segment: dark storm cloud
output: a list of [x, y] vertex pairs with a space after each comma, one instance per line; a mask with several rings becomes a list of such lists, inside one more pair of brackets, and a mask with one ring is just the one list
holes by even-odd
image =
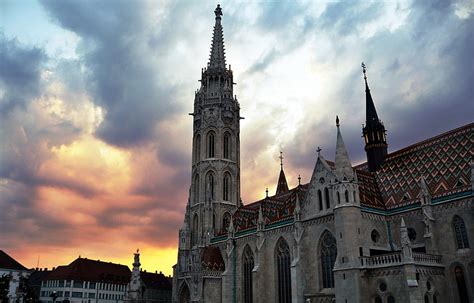
[[15, 39], [7, 39], [0, 31], [0, 91], [4, 91], [0, 96], [0, 114], [3, 116], [9, 113], [16, 107], [24, 107], [33, 98], [37, 96], [40, 90], [40, 81], [41, 75], [40, 70], [46, 57], [42, 49], [34, 47], [21, 47]]
[[152, 15], [149, 10], [157, 10], [159, 7], [148, 7], [145, 2], [121, 1], [60, 1], [62, 2], [45, 0], [41, 2], [53, 17], [61, 26], [74, 32], [83, 39], [79, 49], [88, 72], [87, 77], [89, 89], [92, 93], [94, 102], [105, 109], [105, 118], [97, 131], [97, 135], [108, 143], [119, 146], [128, 146], [145, 143], [153, 136], [153, 129], [160, 120], [168, 118], [177, 111], [178, 106], [173, 100], [175, 96], [174, 88], [170, 85], [164, 85], [163, 81], [166, 76], [157, 71], [158, 54], [163, 46], [147, 42], [151, 37], [145, 36], [152, 30], [160, 30], [151, 28], [150, 18]]

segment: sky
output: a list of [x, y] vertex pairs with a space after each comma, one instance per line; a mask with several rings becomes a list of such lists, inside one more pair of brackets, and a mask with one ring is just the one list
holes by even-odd
[[[182, 224], [191, 176], [192, 109], [195, 90], [199, 87], [200, 70], [208, 63], [216, 1], [111, 1], [2, 0], [0, 7], [0, 248], [28, 267], [50, 267], [68, 264], [79, 256], [131, 265], [134, 251], [140, 248], [143, 269], [171, 274], [176, 260], [178, 230]], [[365, 96], [361, 62], [366, 62], [368, 79], [377, 110], [387, 129], [389, 152], [474, 121], [474, 3], [470, 1], [247, 1], [221, 1], [227, 62], [233, 66], [235, 89], [241, 108], [241, 191], [244, 204], [263, 198], [267, 186], [274, 193], [279, 172], [279, 150], [283, 151], [285, 171], [290, 187], [296, 186], [299, 173], [304, 183], [309, 182], [319, 146], [325, 159], [333, 159], [336, 137], [335, 116], [339, 115], [342, 133], [354, 166], [365, 159], [361, 129], [365, 119]]]

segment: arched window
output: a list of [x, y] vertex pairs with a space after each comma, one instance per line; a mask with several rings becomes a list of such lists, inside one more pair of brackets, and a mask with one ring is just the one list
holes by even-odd
[[389, 297], [388, 295], [387, 302], [388, 303], [395, 303], [395, 298], [394, 297], [390, 295]]
[[456, 280], [458, 290], [459, 300], [460, 303], [469, 303], [468, 299], [468, 295], [463, 270], [460, 266], [456, 266], [454, 270], [454, 272]]
[[290, 257], [290, 251], [289, 247], [287, 243], [284, 239], [280, 239], [277, 245], [275, 254], [277, 266], [277, 274], [278, 290], [277, 288], [278, 296], [278, 303], [291, 303], [291, 288]]
[[201, 156], [200, 155], [201, 143], [201, 139], [200, 135], [198, 135], [196, 136], [195, 145], [195, 162], [197, 162], [199, 161]]
[[214, 212], [213, 215], [213, 221], [212, 222], [213, 230], [216, 231], [216, 216]]
[[193, 246], [197, 244], [198, 240], [198, 219], [199, 221], [198, 216], [196, 213], [193, 218], [193, 228], [191, 234], [192, 237], [191, 242]]
[[214, 199], [215, 195], [214, 196], [215, 190], [215, 181], [214, 174], [211, 172], [210, 171], [207, 175], [206, 186], [206, 201], [209, 199]]
[[453, 220], [453, 226], [455, 234], [457, 246], [458, 249], [469, 248], [469, 244], [465, 224], [461, 217], [457, 216], [455, 216]]
[[229, 173], [225, 173], [223, 181], [223, 199], [224, 201], [228, 201], [230, 200], [231, 186], [231, 178]]
[[328, 188], [325, 188], [324, 191], [325, 200], [326, 204], [326, 208], [328, 208], [329, 210], [330, 206], [330, 199], [329, 192]]
[[322, 196], [321, 190], [318, 190], [318, 196], [319, 210], [321, 211], [323, 209], [323, 205]]
[[438, 303], [438, 301], [439, 295], [437, 294], [436, 293], [433, 297], [433, 303]]
[[349, 193], [346, 189], [345, 191], [345, 202], [348, 203], [349, 201]]
[[213, 132], [209, 132], [207, 136], [207, 154], [208, 158], [212, 158], [215, 157], [215, 136]]
[[189, 303], [190, 301], [190, 292], [188, 286], [185, 284], [184, 284], [181, 290], [179, 298], [179, 303]]
[[356, 197], [356, 191], [353, 191], [353, 201], [355, 204], [357, 200]]
[[321, 271], [322, 273], [322, 282], [323, 288], [334, 288], [334, 277], [333, 270], [334, 264], [336, 260], [337, 254], [337, 249], [336, 240], [330, 232], [325, 232], [322, 237], [320, 244]]
[[224, 213], [223, 217], [223, 221], [221, 222], [223, 222], [222, 226], [224, 231], [227, 231], [230, 224], [231, 217], [229, 213], [227, 212], [225, 213]]
[[194, 197], [194, 204], [200, 203], [199, 202], [199, 180], [200, 182], [199, 176], [197, 173], [194, 179], [194, 193], [193, 191]]
[[429, 297], [428, 294], [425, 294], [424, 299], [424, 303], [430, 303]]
[[337, 192], [337, 201], [339, 205], [340, 203], [340, 194], [341, 193]]
[[253, 291], [252, 271], [254, 267], [254, 258], [253, 253], [248, 245], [244, 248], [243, 257], [243, 274], [242, 272], [243, 278], [242, 282], [243, 296], [243, 303], [252, 303], [253, 299]]
[[229, 159], [230, 159], [230, 139], [231, 137], [229, 133], [227, 131], [224, 135], [223, 142], [223, 154], [224, 158]]

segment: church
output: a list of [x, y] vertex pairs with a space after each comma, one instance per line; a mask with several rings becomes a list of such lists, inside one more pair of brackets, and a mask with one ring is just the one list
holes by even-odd
[[389, 154], [385, 126], [379, 117], [368, 85], [365, 68], [366, 117], [362, 132], [368, 161], [353, 167], [343, 139], [343, 121], [336, 118], [334, 131], [336, 150], [333, 161], [327, 159], [319, 151], [310, 182], [289, 189], [282, 164], [275, 195], [268, 194], [263, 200], [243, 205], [240, 198], [240, 106], [233, 90], [233, 72], [225, 58], [221, 6], [216, 7], [210, 59], [201, 73], [200, 87], [195, 94], [193, 117], [193, 140], [191, 185], [183, 225], [179, 232], [178, 262], [173, 269], [173, 302], [251, 302], [372, 303], [439, 303], [443, 302], [466, 303], [474, 301], [474, 257], [470, 246], [474, 244], [474, 210], [473, 206], [474, 170], [474, 122]]

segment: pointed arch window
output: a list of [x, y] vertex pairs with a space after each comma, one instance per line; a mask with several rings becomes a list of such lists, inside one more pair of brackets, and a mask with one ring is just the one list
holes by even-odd
[[345, 191], [345, 202], [348, 203], [349, 201], [349, 193], [346, 189]]
[[231, 178], [229, 173], [225, 173], [223, 181], [223, 199], [224, 201], [228, 201], [230, 200], [231, 188]]
[[195, 162], [196, 162], [200, 161], [201, 155], [200, 156], [201, 144], [201, 136], [199, 135], [196, 136], [195, 145]]
[[462, 218], [456, 215], [453, 219], [453, 226], [455, 234], [457, 246], [458, 249], [468, 248], [470, 247], [469, 245], [467, 233], [466, 229], [465, 224]]
[[468, 294], [463, 270], [460, 266], [456, 266], [454, 270], [458, 291], [459, 298], [459, 302], [464, 303], [464, 302], [468, 303]]
[[224, 135], [223, 142], [223, 155], [225, 159], [230, 159], [230, 137], [231, 137], [229, 133], [227, 131]]
[[193, 218], [193, 222], [192, 229], [193, 227], [191, 234], [192, 237], [191, 242], [193, 246], [197, 244], [198, 242], [198, 233], [199, 221], [198, 216], [196, 213]]
[[322, 237], [320, 244], [320, 254], [321, 264], [322, 282], [323, 288], [334, 288], [334, 279], [333, 268], [336, 260], [337, 254], [337, 249], [336, 240], [330, 232], [325, 232]]
[[254, 257], [251, 248], [247, 245], [244, 250], [243, 257], [243, 279], [242, 283], [243, 295], [244, 303], [253, 303], [253, 286], [252, 273], [254, 266]]
[[329, 210], [330, 206], [330, 200], [329, 191], [327, 187], [324, 190], [324, 195], [326, 204], [326, 208], [328, 208]]
[[211, 172], [210, 171], [207, 175], [206, 186], [206, 202], [208, 198], [209, 199], [214, 199], [215, 195], [214, 196], [215, 190], [215, 181], [214, 174]]
[[318, 196], [319, 210], [322, 211], [323, 209], [323, 203], [321, 190], [318, 190]]
[[356, 197], [356, 191], [353, 191], [353, 201], [355, 204], [357, 200]]
[[337, 194], [337, 201], [339, 205], [341, 201], [339, 200], [341, 200], [340, 197], [340, 193], [339, 192], [335, 193]]
[[199, 202], [199, 183], [200, 181], [199, 174], [196, 174], [194, 180], [194, 188], [193, 192], [194, 196], [194, 204], [198, 204]]
[[214, 158], [215, 156], [215, 135], [213, 132], [209, 132], [207, 136], [207, 154], [208, 158]]
[[275, 257], [276, 257], [277, 268], [278, 302], [281, 303], [290, 303], [292, 295], [291, 294], [291, 283], [290, 260], [290, 251], [289, 247], [287, 243], [284, 239], [280, 239], [276, 247]]
[[223, 224], [222, 226], [224, 231], [227, 231], [230, 224], [231, 216], [228, 212], [225, 212], [223, 216]]

